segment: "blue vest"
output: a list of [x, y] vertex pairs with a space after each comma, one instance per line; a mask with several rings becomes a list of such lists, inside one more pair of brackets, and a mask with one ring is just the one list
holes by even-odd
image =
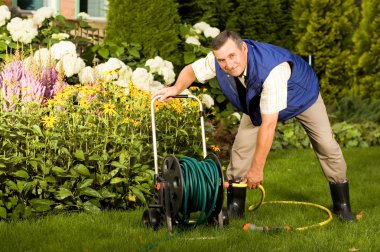
[[317, 100], [319, 93], [319, 85], [317, 77], [312, 69], [307, 62], [298, 56], [291, 53], [287, 50], [273, 45], [244, 39], [244, 41], [247, 45], [248, 49], [248, 60], [246, 82], [247, 91], [246, 94], [246, 102], [244, 105], [240, 100], [235, 81], [235, 77], [229, 75], [222, 70], [216, 59], [215, 62], [216, 75], [220, 88], [229, 101], [240, 111], [249, 115], [253, 124], [258, 127], [262, 121], [259, 107], [261, 94], [264, 82], [272, 69], [283, 62], [288, 62], [291, 67], [291, 75], [287, 85], [287, 107], [279, 112], [279, 121], [284, 121], [299, 115], [312, 105]]

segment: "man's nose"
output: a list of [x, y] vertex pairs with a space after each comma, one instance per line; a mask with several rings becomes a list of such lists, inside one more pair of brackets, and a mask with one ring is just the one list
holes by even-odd
[[226, 69], [230, 69], [232, 65], [232, 62], [230, 60], [226, 60], [225, 63], [225, 67]]

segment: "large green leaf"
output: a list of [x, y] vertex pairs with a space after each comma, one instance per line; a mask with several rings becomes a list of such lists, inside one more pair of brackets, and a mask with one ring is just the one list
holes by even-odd
[[117, 194], [115, 193], [111, 193], [106, 187], [102, 187], [99, 191], [99, 192], [102, 196], [104, 198], [113, 198], [117, 196]]
[[58, 175], [62, 175], [66, 174], [66, 172], [63, 168], [56, 166], [55, 165], [52, 169], [53, 172]]
[[102, 198], [102, 196], [99, 192], [92, 188], [87, 187], [85, 188], [80, 190], [80, 195], [85, 195], [94, 197], [98, 198]]
[[37, 212], [42, 212], [46, 211], [51, 210], [51, 204], [52, 206], [55, 202], [56, 201], [45, 199], [31, 199], [33, 200], [29, 200], [29, 202], [31, 205], [33, 210]]
[[85, 157], [84, 153], [82, 149], [77, 149], [74, 154], [74, 156], [78, 159], [82, 161], [85, 161]]
[[90, 173], [87, 167], [82, 164], [79, 164], [77, 165], [72, 169], [81, 175], [86, 176], [90, 176]]
[[92, 179], [85, 179], [85, 180], [78, 184], [77, 188], [80, 189], [82, 189], [91, 185], [92, 185], [92, 184], [94, 180]]
[[72, 192], [68, 189], [67, 188], [63, 188], [61, 187], [55, 194], [55, 198], [59, 200], [62, 200], [68, 197], [69, 197], [73, 196]]
[[43, 137], [44, 136], [41, 129], [38, 125], [33, 125], [32, 128], [33, 132], [37, 134], [39, 136]]
[[0, 207], [0, 217], [4, 219], [8, 218], [7, 217], [7, 211], [4, 207]]
[[127, 180], [125, 178], [115, 177], [116, 178], [112, 178], [110, 182], [110, 184], [117, 184], [122, 182], [126, 182]]
[[90, 213], [99, 213], [101, 212], [100, 208], [95, 205], [89, 201], [87, 201], [83, 204], [84, 208], [84, 211]]
[[18, 189], [17, 185], [14, 181], [10, 180], [6, 180], [8, 181], [5, 181], [6, 186], [10, 189], [13, 190], [18, 191]]
[[106, 48], [102, 47], [100, 50], [99, 49], [97, 53], [102, 57], [102, 58], [107, 59], [109, 55], [109, 50]]
[[25, 171], [24, 170], [20, 170], [13, 173], [14, 176], [22, 178], [27, 179], [29, 178], [29, 174]]
[[146, 204], [146, 200], [143, 194], [140, 189], [137, 188], [133, 186], [130, 187], [130, 188], [133, 194], [141, 201]]
[[116, 167], [116, 168], [127, 169], [128, 167], [124, 165], [119, 162], [115, 161], [112, 161], [111, 164], [111, 166]]

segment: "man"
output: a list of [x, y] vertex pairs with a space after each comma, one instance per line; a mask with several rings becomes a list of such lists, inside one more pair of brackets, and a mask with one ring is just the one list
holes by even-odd
[[[263, 174], [265, 163], [273, 141], [277, 121], [283, 121], [295, 117], [302, 124], [306, 131], [329, 184], [335, 213], [343, 220], [352, 221], [354, 218], [350, 208], [348, 182], [346, 176], [346, 164], [340, 148], [333, 136], [325, 106], [320, 94], [318, 79], [310, 66], [301, 58], [280, 47], [247, 39], [242, 40], [239, 35], [231, 31], [224, 31], [214, 38], [211, 45], [212, 51], [204, 58], [184, 67], [180, 73], [174, 86], [165, 88], [154, 93], [153, 97], [160, 95], [160, 101], [168, 101], [170, 97], [178, 94], [187, 88], [196, 80], [203, 82], [216, 77], [220, 87], [226, 97], [239, 111], [244, 113], [232, 148], [231, 158], [227, 173], [228, 178], [237, 181], [244, 180], [249, 188], [254, 188], [263, 183]], [[232, 212], [244, 210], [245, 194], [242, 202], [240, 198], [242, 193], [237, 192], [231, 196], [228, 205], [232, 204], [236, 205]]]

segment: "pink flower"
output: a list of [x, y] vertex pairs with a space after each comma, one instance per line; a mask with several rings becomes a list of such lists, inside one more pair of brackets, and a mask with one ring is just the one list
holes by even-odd
[[21, 102], [23, 104], [29, 102], [33, 102], [39, 104], [43, 104], [48, 99], [52, 98], [56, 93], [65, 84], [59, 81], [57, 71], [52, 67], [42, 68], [41, 73], [35, 73], [26, 69], [20, 60], [14, 60], [4, 66], [3, 70], [0, 74], [0, 90], [3, 101], [3, 107], [6, 111], [14, 109], [17, 103]]

